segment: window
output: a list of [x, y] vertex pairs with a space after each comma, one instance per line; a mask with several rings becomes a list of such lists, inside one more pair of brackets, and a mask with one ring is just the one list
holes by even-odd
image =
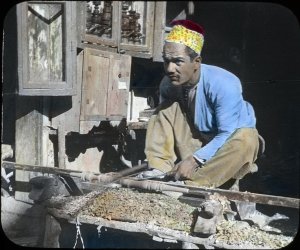
[[80, 5], [81, 24], [82, 22], [81, 37], [82, 47], [91, 47], [114, 52], [123, 53], [138, 57], [150, 58], [152, 55], [154, 24], [154, 19], [155, 2], [137, 1], [89, 1], [77, 3]]
[[71, 95], [75, 94], [76, 68], [76, 25], [74, 25], [76, 16], [76, 10], [74, 2], [53, 2], [49, 1], [45, 2], [24, 2], [17, 5], [18, 41], [18, 61], [19, 95], [43, 95], [47, 96], [66, 95]]

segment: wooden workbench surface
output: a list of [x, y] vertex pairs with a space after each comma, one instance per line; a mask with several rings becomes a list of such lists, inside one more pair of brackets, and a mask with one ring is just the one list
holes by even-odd
[[55, 197], [49, 200], [46, 205], [49, 214], [53, 216], [58, 220], [63, 219], [67, 220], [70, 223], [76, 224], [77, 221], [83, 223], [93, 225], [121, 230], [134, 233], [145, 233], [151, 236], [156, 236], [162, 238], [166, 240], [173, 240], [187, 242], [204, 245], [210, 245], [213, 243], [207, 238], [202, 238], [189, 235], [189, 233], [182, 231], [175, 230], [158, 226], [150, 223], [148, 224], [137, 222], [126, 222], [122, 221], [110, 220], [99, 217], [84, 215], [80, 213], [82, 207], [86, 205], [89, 200], [96, 196], [102, 193], [98, 191], [94, 191], [85, 196], [81, 196], [73, 197], [75, 196], [65, 197]]

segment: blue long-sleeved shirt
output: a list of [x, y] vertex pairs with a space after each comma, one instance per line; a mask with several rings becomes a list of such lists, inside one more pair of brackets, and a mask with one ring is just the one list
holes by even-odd
[[[213, 138], [203, 147], [197, 150], [194, 154], [194, 158], [208, 160], [214, 156], [218, 149], [223, 146], [226, 141], [235, 130], [239, 128], [255, 128], [256, 120], [254, 111], [251, 105], [243, 99], [242, 93], [242, 89], [240, 81], [235, 75], [226, 70], [216, 66], [201, 64], [200, 79], [197, 85], [195, 105], [194, 125], [201, 133], [212, 135]], [[168, 92], [173, 91], [177, 88], [168, 88], [166, 83], [168, 80], [164, 79], [160, 88], [162, 100], [168, 97]]]

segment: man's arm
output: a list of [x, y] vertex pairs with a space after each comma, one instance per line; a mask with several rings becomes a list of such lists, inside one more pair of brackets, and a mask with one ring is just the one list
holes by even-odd
[[237, 128], [240, 113], [243, 104], [243, 100], [240, 81], [236, 78], [233, 79], [235, 80], [227, 84], [226, 85], [226, 81], [219, 80], [219, 82], [213, 87], [215, 88], [211, 90], [211, 94], [210, 98], [213, 110], [214, 110], [217, 129], [217, 133], [215, 137], [206, 145], [200, 149], [195, 152], [193, 156], [199, 161], [203, 160], [208, 161], [216, 152], [226, 141], [230, 136]]
[[237, 128], [240, 112], [243, 104], [243, 100], [241, 92], [241, 87], [238, 78], [237, 81], [233, 83], [230, 83], [231, 88], [227, 87], [225, 82], [220, 83], [215, 86], [210, 95], [211, 99], [210, 100], [214, 110], [216, 118], [216, 123], [218, 132], [216, 136], [205, 146], [198, 150], [192, 155], [186, 159], [180, 162], [174, 167], [173, 171], [175, 179], [178, 180], [184, 178], [190, 179], [196, 170], [197, 167], [200, 167], [213, 156], [216, 152], [225, 142], [236, 129]]

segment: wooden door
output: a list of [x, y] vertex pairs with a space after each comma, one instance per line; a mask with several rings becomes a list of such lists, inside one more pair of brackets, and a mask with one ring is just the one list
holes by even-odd
[[130, 81], [131, 60], [131, 56], [126, 55], [122, 55], [115, 53], [88, 48], [84, 48], [84, 55], [83, 78], [81, 110], [81, 116], [80, 120], [83, 121], [120, 120], [127, 117], [128, 101]]

